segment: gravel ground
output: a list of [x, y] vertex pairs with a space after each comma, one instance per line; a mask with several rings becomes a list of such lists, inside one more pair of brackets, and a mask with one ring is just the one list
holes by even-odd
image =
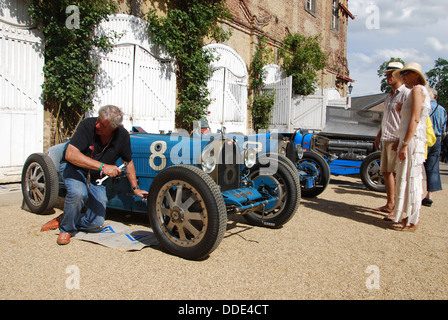
[[[303, 199], [295, 217], [281, 229], [274, 230], [250, 226], [239, 216], [230, 216], [225, 237], [219, 247], [204, 261], [188, 261], [171, 255], [156, 247], [146, 248], [141, 251], [130, 252], [109, 248], [75, 239], [67, 246], [57, 246], [56, 241], [58, 231], [40, 232], [41, 225], [59, 214], [60, 210], [51, 215], [35, 215], [20, 209], [21, 199], [17, 186], [11, 185], [0, 193], [0, 299], [257, 299], [281, 299], [285, 300], [310, 299], [448, 299], [448, 221], [446, 176], [448, 167], [443, 165], [444, 190], [434, 194], [434, 203], [431, 208], [423, 207], [420, 226], [416, 233], [393, 231], [388, 222], [382, 220], [383, 216], [371, 209], [385, 203], [385, 194], [372, 192], [364, 189], [358, 177], [333, 177], [327, 190], [316, 199]], [[108, 218], [136, 227], [147, 226], [147, 219], [144, 215], [109, 212]]]

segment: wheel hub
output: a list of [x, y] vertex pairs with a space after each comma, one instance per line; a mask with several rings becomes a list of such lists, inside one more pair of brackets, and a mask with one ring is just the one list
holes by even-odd
[[177, 223], [182, 222], [185, 220], [185, 213], [183, 209], [177, 206], [174, 206], [170, 211], [170, 217], [173, 223]]

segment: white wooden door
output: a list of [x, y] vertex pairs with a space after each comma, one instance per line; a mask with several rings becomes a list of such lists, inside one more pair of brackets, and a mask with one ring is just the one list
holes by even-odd
[[20, 181], [22, 167], [29, 154], [43, 151], [43, 107], [41, 99], [42, 86], [44, 78], [43, 71], [44, 60], [43, 55], [43, 36], [32, 26], [28, 13], [28, 5], [26, 1], [16, 0], [2, 2], [0, 26], [0, 138], [0, 183]]
[[292, 108], [292, 77], [286, 77], [275, 82], [267, 84], [263, 87], [263, 91], [274, 92], [274, 98], [275, 96], [274, 104], [271, 121], [269, 129], [275, 129], [281, 132], [291, 132], [292, 128]]
[[166, 131], [170, 130], [174, 130], [176, 98], [176, 76], [174, 67], [172, 61], [168, 60], [159, 60], [143, 48], [139, 46], [135, 46], [134, 81], [133, 124], [142, 127], [147, 131], [158, 132], [162, 130]]
[[211, 103], [208, 110], [209, 112], [207, 119], [212, 132], [215, 132], [223, 127], [229, 132], [236, 132], [247, 133], [247, 102], [248, 78], [246, 66], [243, 60], [234, 50], [227, 46], [219, 44], [205, 46], [204, 50], [212, 50], [218, 59], [211, 64], [213, 72], [211, 79], [209, 80], [208, 87], [210, 94]]
[[135, 45], [124, 45], [115, 47], [114, 50], [106, 55], [98, 53], [94, 56], [100, 64], [99, 72], [96, 77], [98, 85], [94, 103], [95, 115], [97, 110], [102, 106], [111, 104], [120, 107], [124, 114], [123, 125], [129, 130], [132, 126], [131, 118], [133, 110], [133, 102], [134, 62], [134, 57]]
[[123, 124], [125, 128], [129, 130], [134, 126], [139, 126], [148, 132], [157, 133], [161, 130], [174, 130], [176, 94], [176, 82], [175, 65], [172, 59], [160, 48], [152, 44], [147, 32], [147, 22], [137, 17], [120, 14], [109, 17], [109, 21], [102, 22], [98, 28], [98, 32], [109, 32], [114, 31], [122, 35], [111, 52], [106, 54], [98, 51], [93, 53], [100, 65], [100, 71], [96, 78], [99, 84], [94, 103], [94, 115], [102, 105], [113, 104], [121, 108], [125, 114]]

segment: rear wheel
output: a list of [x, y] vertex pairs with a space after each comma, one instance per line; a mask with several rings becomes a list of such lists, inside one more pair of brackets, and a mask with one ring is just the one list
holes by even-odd
[[31, 212], [40, 214], [49, 212], [55, 206], [58, 199], [58, 190], [59, 186], [57, 172], [53, 162], [49, 156], [41, 153], [33, 153], [27, 159], [23, 167], [21, 181], [22, 192], [25, 204]]
[[226, 207], [219, 188], [209, 175], [196, 167], [180, 165], [170, 167], [159, 173], [151, 185], [149, 200], [149, 219], [153, 230], [160, 244], [171, 253], [187, 259], [200, 259], [211, 253], [220, 243], [225, 233], [227, 222]]
[[370, 190], [375, 191], [381, 192], [385, 192], [386, 190], [384, 178], [381, 172], [381, 151], [376, 151], [367, 156], [362, 163], [360, 169], [360, 175], [364, 185]]

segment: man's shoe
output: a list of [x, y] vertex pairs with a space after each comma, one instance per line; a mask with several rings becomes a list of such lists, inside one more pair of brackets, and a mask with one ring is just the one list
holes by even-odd
[[422, 205], [429, 207], [431, 207], [433, 203], [433, 201], [427, 198], [424, 198], [422, 201]]
[[59, 223], [62, 218], [63, 214], [61, 214], [56, 218], [48, 222], [42, 227], [41, 232], [47, 231], [50, 230], [55, 230], [59, 228]]
[[68, 233], [61, 232], [58, 237], [57, 242], [60, 245], [65, 245], [69, 243], [70, 241], [71, 235]]

